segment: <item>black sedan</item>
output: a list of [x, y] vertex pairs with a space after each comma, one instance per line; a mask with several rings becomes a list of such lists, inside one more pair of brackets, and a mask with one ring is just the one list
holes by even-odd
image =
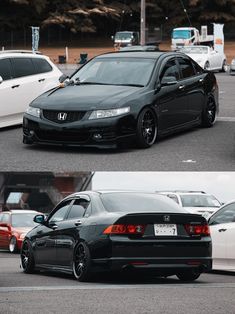
[[23, 124], [23, 143], [28, 144], [38, 143], [47, 144], [75, 145], [108, 147], [115, 147], [120, 143], [128, 141], [136, 141], [139, 147], [144, 148], [150, 147], [158, 137], [184, 129], [199, 125], [210, 128], [214, 123], [218, 109], [218, 89], [216, 79], [213, 73], [205, 71], [189, 57], [181, 53], [173, 52], [159, 52], [141, 51], [139, 52], [124, 52], [104, 54], [94, 58], [77, 71], [59, 87], [45, 93], [32, 102], [24, 115]]
[[211, 254], [211, 239], [208, 225], [206, 219], [199, 215], [189, 213], [180, 207], [167, 197], [150, 193], [124, 192], [110, 191], [102, 192], [88, 191], [74, 194], [66, 198], [51, 212], [47, 218], [43, 215], [37, 215], [34, 221], [40, 224], [27, 234], [22, 246], [21, 257], [22, 267], [25, 273], [31, 273], [36, 269], [52, 270], [72, 273], [80, 281], [87, 281], [93, 272], [112, 271], [137, 270], [146, 272], [150, 271], [159, 276], [165, 276], [177, 275], [179, 279], [186, 281], [196, 280], [202, 272], [210, 270], [212, 265]]

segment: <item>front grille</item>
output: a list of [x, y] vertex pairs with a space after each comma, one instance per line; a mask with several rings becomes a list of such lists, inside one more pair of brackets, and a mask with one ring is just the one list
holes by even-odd
[[[53, 122], [61, 124], [73, 122], [81, 120], [84, 116], [86, 112], [84, 111], [65, 111], [43, 110], [43, 116], [44, 118]], [[59, 119], [59, 114], [61, 117], [65, 117], [65, 119]]]
[[67, 131], [60, 132], [56, 131], [47, 131], [39, 130], [34, 132], [37, 138], [41, 141], [57, 142], [74, 143], [81, 143], [86, 142], [89, 138], [89, 134], [88, 132], [84, 132], [78, 133]]

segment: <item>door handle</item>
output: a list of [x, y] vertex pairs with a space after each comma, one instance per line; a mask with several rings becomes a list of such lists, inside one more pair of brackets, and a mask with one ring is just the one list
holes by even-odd
[[82, 225], [82, 221], [80, 220], [79, 220], [75, 222], [75, 226], [79, 226]]
[[179, 90], [183, 90], [185, 87], [185, 85], [180, 85], [179, 88]]
[[45, 78], [41, 79], [39, 79], [38, 82], [42, 82], [45, 81]]
[[204, 79], [202, 78], [200, 78], [198, 82], [201, 83], [203, 83]]
[[17, 84], [19, 85], [13, 85], [11, 88], [13, 89], [19, 87], [21, 85]]
[[221, 229], [217, 230], [220, 232], [224, 232], [228, 229]]

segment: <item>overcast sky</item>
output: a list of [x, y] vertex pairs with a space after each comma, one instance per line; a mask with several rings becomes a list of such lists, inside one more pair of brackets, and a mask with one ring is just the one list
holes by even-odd
[[235, 200], [235, 172], [96, 172], [93, 178], [92, 185], [92, 190], [101, 189], [120, 189], [143, 190], [149, 191], [164, 190], [175, 190], [177, 189], [203, 191], [212, 194], [222, 202], [226, 202], [231, 200]]

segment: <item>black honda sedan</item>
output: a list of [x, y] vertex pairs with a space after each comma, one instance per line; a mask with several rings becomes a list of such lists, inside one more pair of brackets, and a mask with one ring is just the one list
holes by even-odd
[[23, 143], [28, 144], [38, 143], [51, 144], [74, 145], [108, 147], [114, 147], [125, 141], [135, 141], [142, 148], [150, 147], [158, 137], [184, 129], [199, 125], [210, 128], [214, 123], [218, 109], [218, 89], [216, 79], [213, 73], [203, 70], [200, 66], [187, 56], [181, 53], [173, 52], [139, 52], [124, 52], [104, 54], [94, 58], [76, 72], [59, 87], [43, 94], [33, 101], [25, 113], [23, 121]]
[[31, 273], [36, 269], [52, 270], [72, 273], [80, 281], [86, 281], [92, 273], [104, 271], [139, 270], [146, 272], [150, 271], [159, 276], [166, 276], [177, 275], [180, 280], [189, 281], [196, 280], [203, 271], [210, 270], [212, 265], [211, 254], [211, 239], [208, 225], [206, 219], [199, 215], [189, 213], [165, 196], [147, 193], [108, 191], [88, 191], [74, 194], [66, 198], [51, 212], [47, 218], [43, 215], [35, 216], [34, 221], [40, 224], [27, 234], [22, 246], [21, 257], [22, 267], [25, 273]]

